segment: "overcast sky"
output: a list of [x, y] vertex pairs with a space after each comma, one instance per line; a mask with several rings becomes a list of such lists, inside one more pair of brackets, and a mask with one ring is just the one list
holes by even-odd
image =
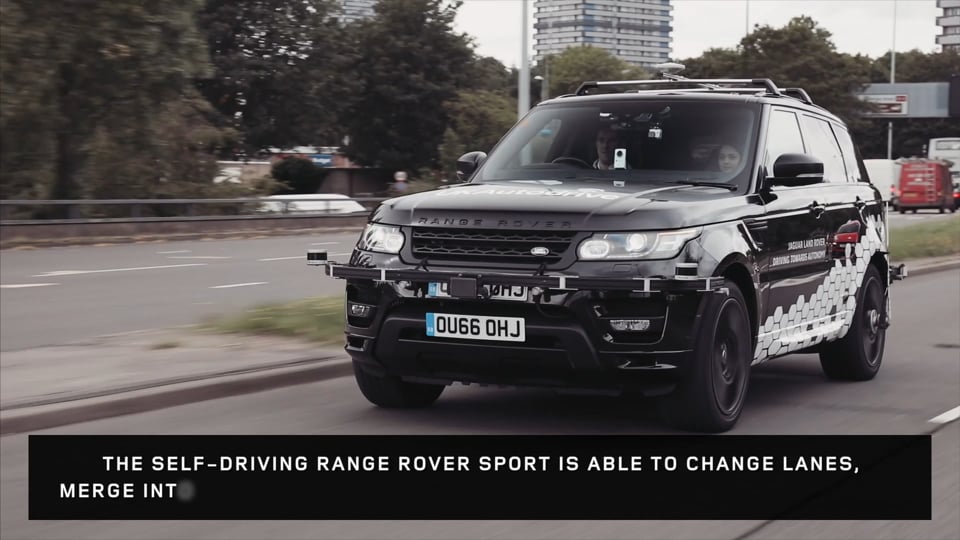
[[[767, 24], [775, 27], [784, 25], [793, 17], [807, 15], [833, 34], [832, 38], [839, 52], [860, 53], [875, 57], [885, 54], [895, 43], [896, 51], [919, 49], [925, 52], [939, 51], [934, 37], [942, 31], [934, 22], [943, 10], [937, 8], [935, 0], [673, 0], [673, 60], [697, 56], [710, 47], [734, 47], [745, 34], [748, 14], [750, 26]], [[522, 0], [464, 0], [457, 19], [457, 30], [474, 36], [478, 52], [482, 55], [495, 57], [508, 66], [521, 64], [522, 18]], [[533, 59], [533, 0], [530, 4], [528, 53]]]

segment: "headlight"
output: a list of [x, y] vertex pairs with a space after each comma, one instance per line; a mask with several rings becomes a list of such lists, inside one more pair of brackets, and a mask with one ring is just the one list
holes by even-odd
[[662, 231], [607, 233], [594, 234], [579, 245], [578, 254], [580, 260], [643, 259], [671, 258], [676, 256], [688, 241], [699, 236], [701, 228], [691, 228], [674, 231]]
[[404, 243], [404, 236], [398, 227], [375, 224], [369, 224], [362, 233], [358, 247], [362, 250], [394, 254], [399, 253]]

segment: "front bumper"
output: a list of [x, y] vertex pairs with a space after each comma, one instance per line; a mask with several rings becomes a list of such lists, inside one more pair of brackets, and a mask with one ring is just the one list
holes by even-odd
[[[561, 387], [567, 389], [659, 392], [668, 391], [687, 366], [699, 322], [703, 295], [727, 293], [723, 278], [682, 275], [666, 278], [559, 275], [555, 274], [458, 271], [354, 266], [328, 261], [322, 250], [308, 252], [308, 264], [323, 267], [327, 276], [347, 281], [347, 302], [368, 305], [370, 315], [359, 317], [346, 313], [346, 351], [366, 369], [418, 381]], [[428, 337], [425, 331], [427, 312], [524, 318], [527, 338], [521, 343]], [[491, 286], [527, 286], [530, 296], [523, 301], [489, 299]], [[649, 323], [645, 332], [611, 331], [612, 320], [641, 319]], [[446, 283], [450, 295], [439, 298], [426, 295], [430, 283]], [[696, 271], [681, 264], [678, 272]]]

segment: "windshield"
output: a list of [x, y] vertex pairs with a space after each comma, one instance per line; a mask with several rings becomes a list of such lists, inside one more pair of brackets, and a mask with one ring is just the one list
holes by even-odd
[[473, 179], [473, 183], [513, 181], [598, 181], [629, 190], [631, 185], [679, 182], [719, 183], [738, 187], [741, 191], [748, 187], [760, 114], [760, 105], [740, 102], [676, 100], [626, 100], [590, 103], [562, 103], [534, 109], [513, 128], [496, 147]]

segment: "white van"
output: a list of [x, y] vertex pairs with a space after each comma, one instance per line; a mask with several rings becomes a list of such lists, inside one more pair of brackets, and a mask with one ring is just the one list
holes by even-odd
[[871, 182], [875, 185], [880, 192], [883, 199], [893, 210], [897, 210], [897, 202], [899, 194], [898, 189], [901, 164], [898, 160], [882, 159], [865, 159], [863, 161]]

